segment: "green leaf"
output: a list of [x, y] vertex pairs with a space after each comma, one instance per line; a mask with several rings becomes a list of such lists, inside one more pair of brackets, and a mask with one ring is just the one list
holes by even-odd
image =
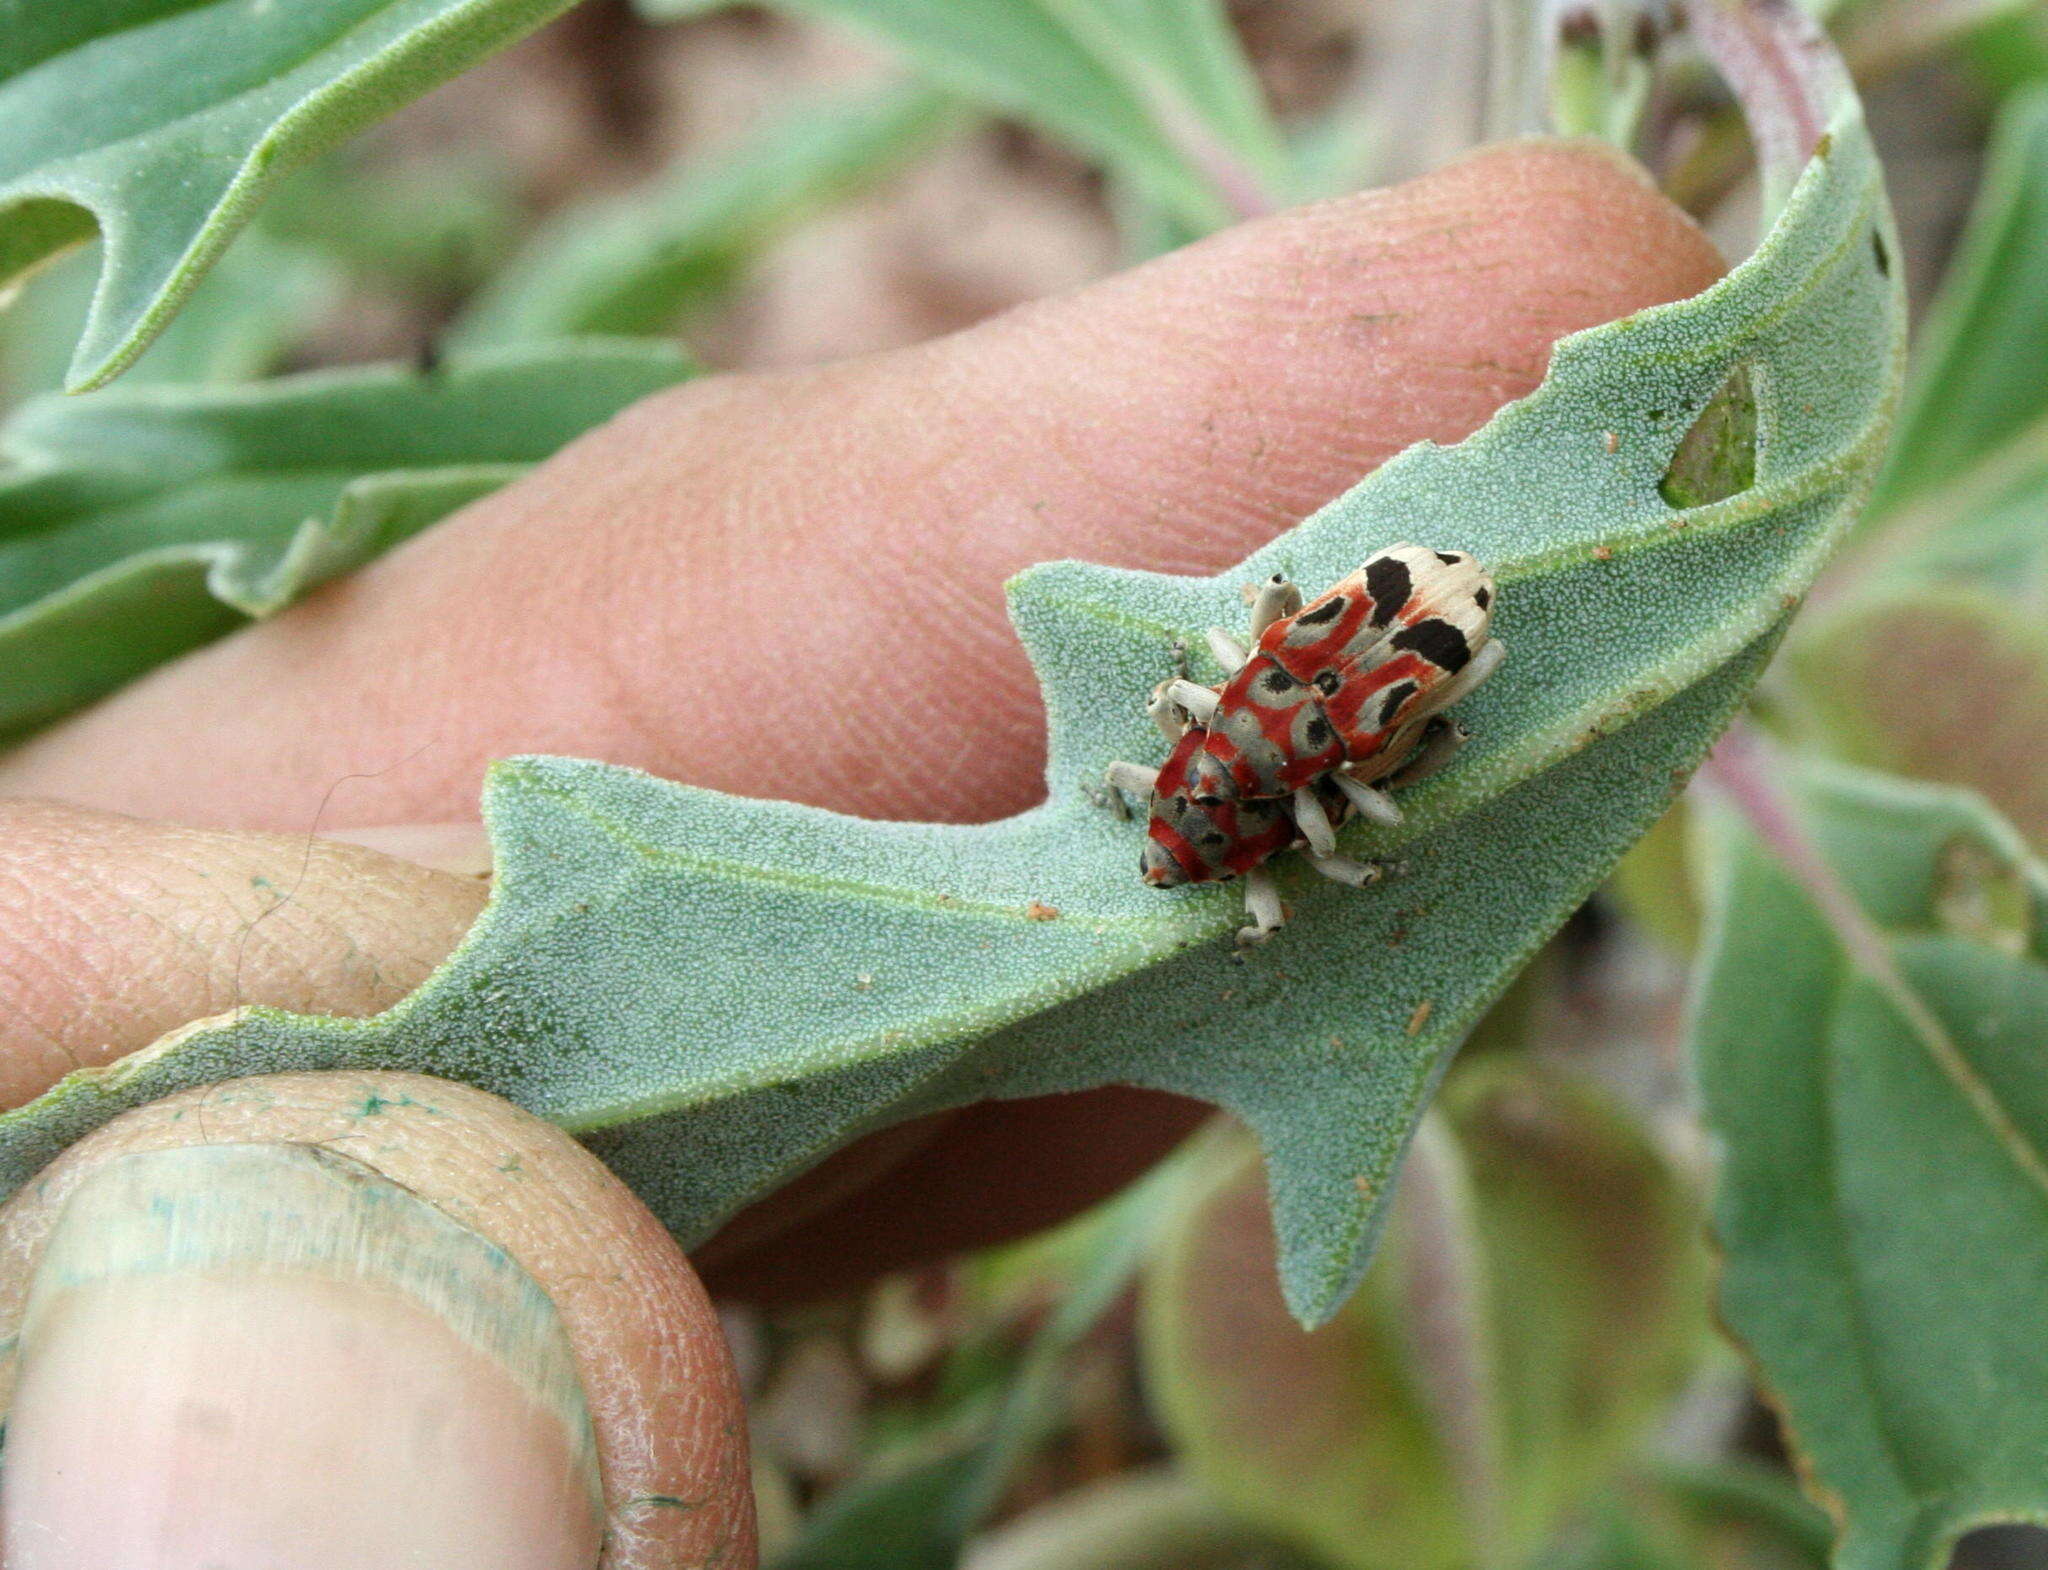
[[2038, 1459], [2048, 1447], [2048, 1351], [2038, 1330], [2048, 1291], [2048, 1078], [2048, 876], [2004, 823], [1971, 795], [1835, 767], [1809, 767], [1778, 784], [1767, 760], [1749, 760], [1733, 777], [1750, 809], [1744, 822], [1723, 804], [1704, 817], [1715, 899], [1692, 1042], [1709, 1125], [1723, 1152], [1714, 1226], [1726, 1258], [1721, 1317], [1756, 1359], [1810, 1487], [1840, 1526], [1837, 1570], [1917, 1570], [1944, 1565], [1955, 1538], [1982, 1522], [2043, 1518], [2048, 1484]]
[[1274, 1248], [1252, 1149], [1213, 1165], [1167, 1235], [1147, 1281], [1143, 1327], [1147, 1386], [1183, 1464], [1234, 1510], [1335, 1566], [1366, 1570], [1450, 1570], [1524, 1563], [1589, 1499], [1614, 1481], [1632, 1446], [1705, 1349], [1706, 1272], [1694, 1203], [1644, 1132], [1595, 1090], [1517, 1060], [1494, 1058], [1455, 1071], [1418, 1137], [1382, 1252], [1359, 1294], [1322, 1330], [1304, 1334], [1266, 1283]]
[[[308, 323], [337, 299], [341, 282], [336, 270], [313, 252], [254, 231], [242, 235], [188, 298], [184, 309], [128, 370], [130, 383], [241, 382], [275, 372]], [[56, 261], [31, 279], [13, 304], [0, 313], [0, 398], [13, 403], [60, 388], [88, 311], [100, 263], [96, 243]]]
[[[1979, 588], [1926, 584], [1864, 595], [1800, 631], [1787, 660], [1800, 685], [1799, 714], [1811, 727], [1804, 732], [1845, 759], [1917, 778], [1969, 787], [1982, 793], [2035, 847], [2048, 847], [2048, 637], [2039, 603], [2029, 606]], [[1919, 702], [1902, 672], [1939, 673]], [[2037, 521], [2048, 526], [2048, 499]]]
[[30, 403], [0, 432], [0, 632], [0, 736], [45, 723], [250, 617], [270, 615], [315, 584], [351, 569], [513, 476], [635, 400], [688, 374], [674, 350], [648, 343], [589, 341], [483, 356], [429, 373], [389, 366], [307, 374], [238, 388], [142, 387]]
[[1703, 1467], [1661, 1467], [1652, 1476], [1633, 1478], [1589, 1514], [1584, 1530], [1535, 1562], [1536, 1570], [1825, 1570], [1831, 1533], [1825, 1516], [1806, 1502], [1788, 1477], [1749, 1462], [1725, 1462]]
[[62, 4], [12, 5], [0, 37], [0, 287], [67, 246], [100, 234], [104, 261], [92, 309], [71, 365], [71, 387], [92, 387], [118, 374], [162, 327], [280, 175], [566, 9], [568, 0], [71, 0]]
[[2010, 99], [2000, 115], [1973, 212], [1922, 334], [1892, 457], [1872, 504], [1872, 517], [1957, 478], [2047, 416], [2048, 412], [2048, 224], [2048, 83]]
[[[0, 1121], [0, 1180], [18, 1185], [77, 1133], [169, 1089], [267, 1070], [375, 1062], [457, 1077], [502, 1093], [581, 1134], [686, 1241], [849, 1139], [907, 1116], [973, 1101], [1130, 1081], [1229, 1105], [1253, 1125], [1269, 1151], [1289, 1303], [1307, 1321], [1327, 1317], [1362, 1273], [1408, 1135], [1466, 1030], [1656, 816], [1747, 692], [1793, 604], [1850, 518], [1884, 437], [1903, 326], [1898, 282], [1872, 265], [1871, 232], [1888, 224], [1876, 164], [1853, 101], [1842, 98], [1827, 143], [1757, 255], [1708, 292], [1562, 342], [1545, 385], [1454, 448], [1415, 447], [1233, 570], [1197, 580], [1066, 563], [1033, 569], [1012, 586], [1012, 614], [1041, 675], [1050, 724], [1047, 802], [1013, 820], [980, 826], [873, 823], [779, 802], [737, 800], [592, 762], [522, 758], [497, 765], [485, 790], [499, 873], [491, 904], [455, 957], [412, 998], [372, 1021], [311, 1020], [260, 1010], [60, 1086]], [[1460, 709], [1477, 738], [1452, 769], [1408, 791], [1404, 826], [1348, 830], [1352, 849], [1405, 863], [1403, 874], [1361, 894], [1280, 867], [1297, 919], [1281, 939], [1240, 961], [1231, 950], [1240, 896], [1228, 885], [1159, 893], [1135, 877], [1140, 832], [1085, 799], [1111, 758], [1157, 759], [1162, 746], [1140, 707], [1181, 640], [1242, 619], [1241, 584], [1283, 569], [1316, 588], [1403, 537], [1474, 551], [1496, 570], [1507, 667]], [[1761, 443], [1754, 488], [1689, 512], [1673, 512], [1657, 491], [1682, 436], [1738, 364], [1753, 368]]]
[[682, 313], [727, 287], [748, 257], [794, 223], [894, 170], [929, 145], [956, 119], [950, 99], [928, 89], [899, 89], [806, 103], [707, 165], [681, 168], [654, 185], [606, 200], [572, 206], [546, 225], [485, 289], [451, 330], [450, 342], [466, 347], [587, 333], [656, 334], [669, 331]]
[[[1257, 85], [1216, 0], [789, 0], [789, 9], [840, 21], [879, 37], [939, 85], [1003, 112], [1019, 115], [1106, 162], [1167, 213], [1201, 233], [1274, 205], [1285, 183], [1286, 157]], [[639, 0], [644, 13], [659, 18], [678, 10], [674, 0]], [[700, 0], [683, 0], [689, 10], [701, 9]]]

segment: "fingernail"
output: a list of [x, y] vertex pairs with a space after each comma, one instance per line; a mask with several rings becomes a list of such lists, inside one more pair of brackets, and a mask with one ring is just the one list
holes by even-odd
[[28, 1294], [0, 1483], [0, 1524], [7, 1570], [207, 1570], [291, 1565], [296, 1570], [586, 1570], [597, 1562], [603, 1519], [594, 1441], [573, 1354], [551, 1299], [506, 1252], [358, 1162], [310, 1146], [211, 1145], [138, 1153], [107, 1162], [64, 1203]]

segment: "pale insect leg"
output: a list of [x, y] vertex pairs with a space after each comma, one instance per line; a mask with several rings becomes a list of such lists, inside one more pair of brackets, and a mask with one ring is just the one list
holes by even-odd
[[1312, 856], [1329, 856], [1335, 853], [1335, 831], [1322, 804], [1311, 788], [1301, 787], [1294, 792], [1292, 800], [1293, 815]]
[[1336, 772], [1330, 777], [1357, 809], [1362, 817], [1385, 826], [1396, 826], [1404, 820], [1402, 810], [1384, 791], [1359, 781], [1342, 772]]
[[1333, 855], [1318, 855], [1311, 853], [1306, 858], [1312, 868], [1322, 876], [1351, 887], [1362, 888], [1378, 881], [1384, 876], [1384, 867], [1375, 863], [1364, 863], [1346, 857]]
[[1469, 740], [1471, 733], [1461, 725], [1450, 722], [1437, 730], [1410, 759], [1394, 772], [1388, 781], [1388, 788], [1406, 787], [1432, 776], [1446, 766]]
[[1177, 678], [1167, 684], [1166, 693], [1168, 698], [1188, 713], [1196, 723], [1206, 727], [1213, 717], [1220, 700], [1217, 692], [1184, 678]]
[[1157, 783], [1157, 770], [1128, 762], [1114, 761], [1107, 766], [1104, 776], [1104, 788], [1099, 792], [1091, 790], [1087, 793], [1097, 805], [1107, 807], [1120, 818], [1129, 819], [1132, 815], [1125, 797], [1126, 791], [1148, 797], [1153, 793]]
[[1209, 628], [1205, 636], [1212, 654], [1227, 674], [1235, 674], [1243, 665], [1248, 657], [1247, 650], [1233, 635], [1220, 628]]
[[1277, 574], [1259, 587], [1251, 608], [1250, 637], [1254, 643], [1272, 623], [1299, 610], [1303, 602], [1301, 591], [1282, 574]]
[[1187, 716], [1173, 701], [1167, 692], [1172, 683], [1166, 681], [1155, 688], [1146, 705], [1146, 712], [1169, 744], [1178, 743], [1187, 728]]
[[1260, 943], [1285, 924], [1285, 912], [1278, 888], [1265, 868], [1254, 868], [1245, 875], [1245, 903], [1251, 924], [1239, 930], [1237, 941], [1240, 946], [1249, 946]]

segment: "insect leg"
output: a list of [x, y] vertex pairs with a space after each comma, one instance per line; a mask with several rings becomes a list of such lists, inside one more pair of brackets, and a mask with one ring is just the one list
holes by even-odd
[[1432, 730], [1412, 757], [1394, 772], [1387, 782], [1388, 788], [1404, 787], [1429, 777], [1445, 767], [1470, 738], [1471, 732], [1456, 722], [1445, 722]]
[[1172, 700], [1168, 692], [1171, 682], [1165, 682], [1156, 687], [1146, 705], [1146, 713], [1155, 723], [1169, 744], [1178, 743], [1187, 728], [1186, 716]]
[[1404, 820], [1402, 810], [1383, 790], [1366, 784], [1340, 771], [1330, 777], [1366, 820], [1388, 826], [1396, 826]]
[[1095, 805], [1109, 809], [1119, 818], [1128, 820], [1132, 814], [1124, 793], [1129, 792], [1148, 797], [1156, 787], [1157, 771], [1127, 762], [1117, 761], [1107, 765], [1102, 788], [1084, 787], [1084, 792]]
[[1379, 863], [1366, 863], [1335, 855], [1318, 855], [1311, 852], [1307, 858], [1311, 867], [1322, 876], [1351, 887], [1362, 888], [1378, 881], [1385, 875], [1385, 868]]
[[1295, 821], [1307, 843], [1312, 857], [1328, 857], [1335, 853], [1335, 831], [1325, 810], [1312, 788], [1302, 787], [1294, 792], [1291, 805]]
[[1299, 610], [1303, 602], [1301, 591], [1282, 574], [1277, 574], [1260, 586], [1253, 601], [1250, 623], [1250, 635], [1254, 643], [1272, 623]]
[[1113, 789], [1148, 796], [1157, 788], [1158, 770], [1127, 762], [1113, 761], [1106, 767], [1104, 779], [1107, 785]]
[[1198, 725], [1207, 726], [1214, 715], [1220, 700], [1217, 692], [1185, 678], [1177, 678], [1167, 684], [1166, 695], [1170, 700], [1188, 713]]
[[1245, 877], [1246, 911], [1252, 923], [1238, 931], [1237, 942], [1242, 947], [1248, 947], [1262, 942], [1285, 924], [1285, 910], [1277, 886], [1265, 868], [1253, 868]]
[[1234, 636], [1220, 628], [1209, 628], [1206, 634], [1208, 645], [1213, 655], [1228, 674], [1235, 674], [1243, 665], [1248, 657], [1246, 649]]

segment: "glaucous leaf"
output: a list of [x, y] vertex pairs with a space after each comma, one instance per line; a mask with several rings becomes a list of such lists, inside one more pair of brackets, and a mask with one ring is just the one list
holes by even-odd
[[2048, 1447], [2048, 1347], [2039, 1333], [2048, 1291], [2048, 872], [1974, 795], [1833, 766], [1785, 767], [1747, 748], [1730, 779], [1745, 814], [1714, 792], [1701, 815], [1712, 910], [1691, 1041], [1708, 1122], [1722, 1153], [1714, 1225], [1725, 1259], [1720, 1315], [1753, 1356], [1812, 1493], [1837, 1521], [1837, 1570], [1933, 1570], [1964, 1530], [1987, 1521], [2043, 1518], [2048, 1482], [2038, 1460]]
[[470, 347], [590, 333], [657, 334], [670, 331], [681, 313], [727, 287], [749, 255], [818, 208], [894, 171], [958, 120], [952, 100], [929, 89], [902, 88], [805, 103], [707, 163], [684, 166], [654, 184], [596, 202], [573, 205], [550, 221], [485, 287], [450, 331], [450, 343]]
[[[965, 97], [1031, 121], [1110, 165], [1146, 198], [1200, 233], [1273, 205], [1285, 181], [1286, 157], [1258, 85], [1216, 0], [787, 0], [787, 9], [836, 20], [881, 38], [933, 81]], [[641, 11], [656, 18], [704, 9], [702, 0], [639, 0]]]
[[[1048, 800], [1014, 819], [978, 826], [865, 822], [782, 802], [733, 799], [594, 762], [526, 757], [497, 765], [484, 795], [499, 870], [492, 902], [463, 946], [423, 989], [376, 1020], [343, 1023], [256, 1010], [61, 1085], [0, 1121], [0, 1181], [19, 1184], [78, 1132], [173, 1087], [276, 1069], [393, 1062], [487, 1086], [576, 1131], [687, 1241], [838, 1146], [879, 1126], [947, 1106], [1120, 1082], [1158, 1086], [1226, 1104], [1254, 1127], [1268, 1150], [1288, 1302], [1308, 1322], [1328, 1316], [1361, 1275], [1408, 1135], [1464, 1033], [1668, 801], [1746, 693], [1795, 602], [1853, 513], [1885, 434], [1903, 330], [1898, 282], [1874, 263], [1873, 233], [1890, 233], [1878, 169], [1852, 97], [1831, 87], [1831, 131], [1759, 252], [1711, 290], [1560, 343], [1545, 384], [1456, 447], [1414, 447], [1234, 569], [1200, 580], [1059, 562], [1012, 584], [1012, 615], [1039, 672], [1049, 719]], [[1283, 570], [1316, 589], [1401, 538], [1475, 552], [1496, 571], [1507, 666], [1460, 709], [1477, 737], [1452, 769], [1408, 791], [1403, 826], [1348, 830], [1350, 849], [1401, 863], [1400, 875], [1360, 894], [1281, 866], [1296, 922], [1257, 954], [1234, 954], [1239, 894], [1227, 884], [1160, 893], [1135, 876], [1141, 833], [1087, 798], [1111, 759], [1157, 760], [1163, 748], [1141, 705], [1182, 641], [1242, 619], [1241, 585]], [[1759, 440], [1750, 490], [1679, 511], [1658, 490], [1683, 435], [1740, 364], [1753, 372]]]
[[69, 370], [72, 389], [95, 386], [123, 370], [165, 323], [269, 187], [285, 172], [564, 10], [571, 0], [100, 0], [10, 7], [0, 35], [0, 289], [63, 249], [99, 234], [103, 261], [93, 303]]
[[1456, 1570], [1523, 1563], [1543, 1548], [1571, 1515], [1616, 1478], [1633, 1442], [1683, 1380], [1705, 1343], [1706, 1273], [1694, 1201], [1640, 1128], [1591, 1086], [1497, 1057], [1456, 1070], [1418, 1133], [1381, 1253], [1357, 1295], [1321, 1330], [1303, 1332], [1270, 1283], [1274, 1238], [1250, 1141], [1208, 1167], [1164, 1237], [1147, 1279], [1142, 1326], [1147, 1385], [1182, 1464], [1235, 1510], [1333, 1566], [1361, 1570]]
[[251, 618], [270, 615], [315, 584], [351, 569], [513, 476], [643, 395], [687, 376], [690, 367], [676, 351], [654, 342], [587, 340], [454, 361], [429, 373], [396, 365], [313, 373], [235, 387], [141, 386], [25, 404], [0, 430], [0, 698], [0, 738], [48, 722], [155, 665]]

